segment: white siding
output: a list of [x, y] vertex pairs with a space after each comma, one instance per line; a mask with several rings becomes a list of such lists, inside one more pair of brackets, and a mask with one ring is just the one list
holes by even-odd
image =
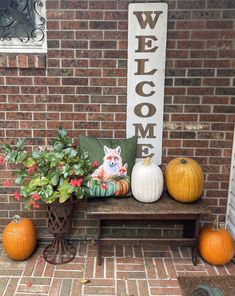
[[225, 225], [226, 227], [230, 232], [233, 237], [234, 241], [235, 239], [235, 127], [234, 129], [233, 146], [231, 162], [230, 175], [229, 185], [228, 194], [227, 210], [226, 217], [226, 221]]

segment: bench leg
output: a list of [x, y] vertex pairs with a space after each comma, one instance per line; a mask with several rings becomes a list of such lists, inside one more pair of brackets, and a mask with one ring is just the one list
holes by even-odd
[[101, 251], [100, 244], [100, 240], [98, 240], [97, 243], [97, 259], [98, 265], [101, 265]]
[[197, 264], [198, 258], [198, 245], [199, 227], [199, 220], [197, 219], [193, 220], [186, 221], [186, 223], [184, 223], [184, 227], [183, 236], [185, 239], [186, 237], [193, 238], [195, 239], [195, 243], [192, 247], [192, 261], [194, 266], [198, 265]]
[[199, 219], [195, 220], [194, 230], [195, 244], [192, 249], [192, 257], [193, 265], [196, 266], [198, 261], [198, 248], [199, 232], [199, 220], [197, 220]]
[[98, 220], [97, 221], [97, 236], [96, 247], [97, 259], [98, 265], [101, 265], [101, 249], [100, 244], [101, 228], [101, 223], [100, 219]]
[[192, 261], [194, 266], [196, 266], [198, 262], [198, 247], [196, 242], [196, 245], [192, 247]]

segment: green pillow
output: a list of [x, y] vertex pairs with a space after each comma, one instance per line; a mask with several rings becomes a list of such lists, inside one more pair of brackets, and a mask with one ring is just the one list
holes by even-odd
[[88, 195], [91, 196], [122, 196], [130, 194], [130, 178], [132, 169], [135, 163], [136, 156], [137, 140], [136, 136], [126, 139], [102, 139], [94, 137], [80, 135], [78, 138], [79, 144], [82, 149], [88, 152], [89, 157], [92, 162], [97, 161], [99, 165], [93, 174], [94, 183], [90, 184]]

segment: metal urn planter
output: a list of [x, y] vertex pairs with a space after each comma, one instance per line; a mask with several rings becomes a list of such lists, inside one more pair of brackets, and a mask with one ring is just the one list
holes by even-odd
[[44, 259], [49, 263], [54, 265], [63, 264], [71, 261], [75, 257], [76, 253], [76, 248], [73, 244], [68, 242], [65, 237], [69, 232], [71, 228], [73, 215], [76, 203], [75, 199], [71, 197], [70, 199], [63, 203], [55, 202], [47, 205], [47, 217], [48, 223], [47, 221], [48, 230], [54, 237], [52, 243], [45, 248], [43, 254]]

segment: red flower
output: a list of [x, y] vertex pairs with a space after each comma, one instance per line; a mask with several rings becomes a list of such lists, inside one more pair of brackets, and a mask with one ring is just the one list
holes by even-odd
[[83, 181], [83, 179], [81, 178], [77, 180], [77, 186], [79, 186], [80, 187]]
[[36, 201], [36, 200], [40, 200], [40, 196], [39, 195], [35, 193], [36, 194], [32, 194], [33, 199]]
[[27, 172], [30, 174], [34, 172], [36, 166], [34, 165], [33, 165], [27, 169]]
[[99, 166], [99, 165], [98, 161], [93, 161], [92, 164], [93, 169], [94, 168]]
[[39, 204], [36, 203], [35, 200], [31, 200], [30, 203], [31, 206], [32, 204], [33, 208], [39, 209], [37, 208], [39, 208]]
[[76, 179], [72, 179], [70, 182], [70, 183], [74, 188], [76, 186], [77, 182], [77, 180]]
[[108, 189], [107, 188], [107, 184], [103, 183], [102, 185], [101, 183], [101, 188], [104, 190]]
[[19, 192], [15, 192], [14, 195], [14, 196], [16, 200], [20, 200], [20, 196], [21, 197]]
[[83, 179], [81, 178], [79, 179], [72, 179], [70, 182], [70, 183], [73, 187], [77, 186], [80, 187], [83, 181]]
[[3, 184], [5, 187], [9, 187], [12, 186], [12, 182], [9, 180], [5, 180], [3, 183]]
[[4, 164], [5, 163], [5, 159], [4, 156], [0, 156], [0, 164]]

